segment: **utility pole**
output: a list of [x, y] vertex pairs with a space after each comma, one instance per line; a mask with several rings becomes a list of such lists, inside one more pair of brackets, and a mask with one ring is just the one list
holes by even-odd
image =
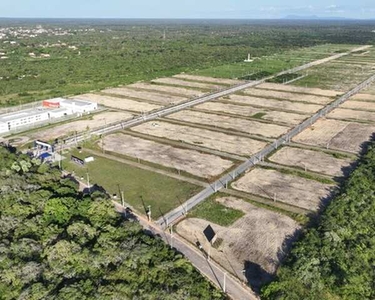
[[224, 275], [223, 290], [224, 294], [226, 291], [226, 277], [227, 273], [225, 272], [224, 271]]
[[147, 215], [148, 217], [149, 222], [153, 221], [152, 220], [151, 215], [151, 205], [148, 205]]
[[121, 191], [121, 201], [123, 208], [125, 206], [124, 199], [124, 191]]

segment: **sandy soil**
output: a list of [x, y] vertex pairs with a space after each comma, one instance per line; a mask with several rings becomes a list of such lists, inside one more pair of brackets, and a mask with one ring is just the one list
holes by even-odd
[[273, 109], [279, 109], [291, 111], [299, 113], [308, 113], [312, 114], [324, 107], [316, 104], [307, 104], [295, 102], [269, 99], [255, 97], [247, 96], [236, 95], [232, 95], [227, 99], [221, 99], [223, 100], [238, 103]]
[[330, 192], [333, 187], [332, 185], [324, 184], [313, 180], [309, 180], [298, 176], [286, 174], [273, 170], [257, 168], [247, 173], [236, 182], [232, 183], [232, 187], [235, 189], [272, 199], [276, 197], [276, 201], [284, 202], [299, 207], [315, 211], [319, 208], [321, 203], [326, 197], [330, 195]]
[[234, 85], [239, 84], [244, 81], [230, 79], [218, 78], [202, 76], [194, 75], [183, 74], [179, 74], [174, 76], [173, 77], [181, 79], [193, 80], [194, 81], [204, 82], [220, 84], [227, 85]]
[[[270, 274], [274, 274], [281, 260], [287, 251], [289, 242], [300, 227], [296, 222], [288, 217], [265, 209], [259, 208], [249, 203], [234, 197], [223, 197], [216, 200], [225, 206], [243, 211], [246, 215], [227, 228], [214, 224], [202, 219], [192, 218], [187, 219], [181, 222], [176, 226], [177, 232], [192, 243], [196, 243], [197, 238], [208, 253], [208, 243], [202, 232], [210, 224], [217, 234], [217, 238], [224, 240], [218, 250], [212, 247], [210, 252], [212, 258], [230, 272], [243, 280], [242, 270], [246, 268], [246, 273], [254, 272], [254, 268], [249, 267], [247, 261], [261, 266], [261, 268]], [[262, 277], [257, 274], [253, 274], [254, 277]]]
[[105, 106], [114, 108], [127, 110], [139, 112], [148, 112], [154, 110], [159, 109], [163, 106], [152, 104], [145, 102], [141, 102], [133, 100], [108, 96], [93, 94], [84, 94], [82, 95], [75, 96], [76, 99], [81, 99], [98, 103]]
[[132, 118], [133, 114], [125, 112], [105, 112], [93, 115], [92, 116], [92, 120], [82, 120], [74, 121], [46, 129], [40, 129], [38, 132], [27, 134], [34, 139], [50, 140], [57, 138], [61, 138], [65, 136], [71, 135], [75, 133], [75, 131], [80, 132], [86, 131], [88, 127], [90, 130], [115, 122]]
[[[364, 94], [358, 93], [360, 94], [357, 94], [351, 97], [350, 99], [355, 100], [362, 100], [371, 101], [375, 101], [375, 95], [369, 94]], [[368, 89], [369, 89], [373, 86], [370, 85]]]
[[354, 110], [348, 109], [337, 108], [327, 115], [328, 118], [340, 119], [345, 120], [356, 120], [371, 121], [375, 122], [375, 112], [363, 111]]
[[322, 96], [302, 94], [293, 93], [278, 91], [262, 89], [253, 88], [251, 89], [246, 89], [244, 92], [249, 95], [253, 96], [278, 99], [293, 101], [301, 101], [310, 103], [321, 104], [327, 104], [333, 101], [335, 99], [331, 98]]
[[158, 164], [168, 167], [184, 171], [197, 176], [207, 178], [218, 175], [222, 173], [233, 165], [232, 161], [226, 160], [216, 156], [208, 154], [203, 154], [197, 151], [177, 148], [167, 145], [119, 133], [106, 136], [104, 143], [104, 149], [108, 151], [114, 152]]
[[310, 171], [316, 172], [332, 176], [343, 176], [343, 168], [348, 167], [353, 161], [347, 158], [341, 159], [336, 158], [329, 154], [319, 151], [314, 151], [305, 149], [301, 149], [289, 147], [283, 147], [269, 158], [270, 161], [280, 164], [294, 167], [305, 168]]
[[273, 83], [264, 83], [262, 84], [257, 86], [257, 88], [271, 90], [286, 91], [299, 93], [310, 94], [321, 96], [331, 97], [335, 97], [341, 94], [342, 94], [342, 92], [330, 90], [325, 90], [317, 88], [307, 88], [290, 85], [279, 84]]
[[253, 121], [226, 116], [212, 114], [200, 112], [192, 111], [181, 111], [174, 114], [168, 116], [168, 118], [175, 119], [181, 121], [206, 125], [228, 129], [232, 129], [250, 134], [257, 135], [274, 138], [286, 133], [289, 129], [288, 127], [272, 124], [270, 124]]
[[187, 89], [180, 87], [176, 87], [168, 86], [167, 86], [140, 82], [129, 85], [128, 87], [152, 91], [156, 91], [164, 93], [168, 93], [170, 94], [183, 96], [190, 97], [195, 97], [204, 95], [205, 93], [200, 91], [191, 89]]
[[340, 105], [340, 107], [344, 108], [355, 109], [366, 111], [375, 111], [375, 102], [356, 101], [352, 100], [349, 100]]
[[223, 88], [223, 86], [206, 83], [195, 82], [187, 81], [175, 78], [161, 78], [151, 81], [153, 82], [171, 85], [175, 85], [178, 86], [195, 88], [202, 89], [207, 89], [212, 90], [219, 89]]
[[147, 100], [164, 104], [169, 104], [182, 102], [187, 100], [188, 98], [177, 96], [173, 96], [165, 94], [155, 92], [145, 91], [139, 91], [127, 88], [112, 88], [110, 89], [106, 89], [102, 91], [104, 93], [125, 96], [135, 98], [142, 100]]
[[159, 137], [163, 137], [172, 140], [183, 141], [187, 143], [214, 149], [219, 151], [241, 155], [249, 156], [252, 154], [256, 153], [265, 147], [267, 143], [242, 137], [197, 128], [156, 121], [157, 122], [150, 122], [131, 128], [134, 131]]
[[301, 123], [301, 122], [309, 117], [308, 115], [297, 114], [293, 113], [274, 111], [267, 111], [266, 115], [261, 118], [267, 120], [274, 122], [281, 122], [287, 124], [293, 125], [297, 125]]

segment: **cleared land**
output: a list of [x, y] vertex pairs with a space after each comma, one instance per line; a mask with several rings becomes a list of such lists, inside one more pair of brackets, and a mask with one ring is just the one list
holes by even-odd
[[330, 90], [325, 90], [317, 88], [307, 88], [281, 84], [271, 83], [265, 83], [258, 85], [257, 88], [262, 89], [281, 91], [295, 92], [296, 93], [309, 94], [321, 96], [331, 97], [335, 97], [341, 94], [342, 94], [342, 92]]
[[289, 129], [288, 127], [272, 124], [263, 123], [249, 120], [242, 119], [226, 116], [213, 114], [194, 111], [182, 111], [168, 116], [168, 118], [191, 123], [202, 124], [220, 128], [231, 129], [242, 132], [255, 135], [262, 135], [260, 136], [275, 138], [287, 132]]
[[155, 91], [169, 94], [176, 95], [191, 97], [195, 97], [204, 95], [204, 92], [203, 92], [196, 90], [191, 89], [187, 89], [180, 87], [167, 86], [163, 85], [145, 83], [141, 82], [139, 82], [127, 86], [127, 87], [132, 88], [145, 90], [150, 91]]
[[155, 92], [145, 91], [140, 91], [127, 88], [112, 88], [110, 89], [106, 89], [102, 91], [104, 93], [130, 97], [135, 98], [142, 100], [151, 101], [164, 104], [164, 105], [173, 103], [177, 103], [182, 102], [187, 100], [187, 98], [186, 97], [167, 95], [169, 94], [163, 94]]
[[338, 119], [345, 120], [353, 120], [366, 121], [370, 121], [375, 122], [375, 112], [365, 111], [354, 110], [348, 109], [337, 108], [327, 115], [328, 118]]
[[159, 137], [163, 137], [172, 140], [182, 141], [190, 144], [202, 146], [208, 148], [214, 149], [219, 151], [241, 155], [250, 155], [259, 151], [265, 147], [267, 143], [243, 137], [236, 136], [187, 126], [173, 124], [165, 122], [149, 122], [132, 128], [132, 130], [138, 132]]
[[[234, 197], [221, 197], [215, 200], [221, 204], [229, 208], [243, 211], [246, 215], [227, 228], [208, 221], [197, 218], [189, 218], [179, 223], [176, 227], [178, 233], [194, 244], [198, 239], [207, 252], [208, 245], [202, 231], [210, 224], [217, 234], [217, 239], [221, 239], [222, 242], [218, 249], [211, 247], [211, 255], [214, 260], [218, 262], [227, 270], [240, 278], [243, 278], [242, 270], [246, 269], [246, 277], [250, 279], [265, 280], [267, 276], [256, 270], [255, 266], [258, 265], [269, 274], [274, 274], [280, 262], [283, 258], [288, 249], [290, 242], [298, 229], [300, 228], [296, 222], [288, 217], [265, 209], [259, 208], [249, 203]], [[257, 284], [253, 280], [252, 284]]]
[[319, 104], [327, 104], [333, 101], [333, 99], [328, 97], [304, 94], [291, 93], [287, 92], [270, 90], [253, 88], [251, 89], [247, 89], [243, 91], [246, 94], [253, 96], [269, 98], [286, 100], [293, 101], [298, 101]]
[[[352, 100], [358, 100], [371, 101], [375, 101], [375, 95], [369, 94], [360, 93], [358, 94], [357, 94], [351, 97]], [[375, 87], [374, 85], [370, 85], [368, 89], [373, 88]], [[366, 92], [368, 91], [367, 89]]]
[[328, 119], [320, 119], [312, 126], [308, 128], [295, 137], [293, 140], [300, 143], [331, 148], [354, 153], [358, 153], [362, 149], [361, 145], [372, 137], [375, 130], [375, 126], [371, 125]]
[[307, 179], [294, 175], [286, 174], [273, 170], [259, 168], [255, 168], [235, 182], [231, 184], [234, 189], [272, 199], [306, 209], [315, 211], [318, 210], [323, 200], [325, 200], [330, 194], [330, 192], [334, 186], [316, 181]]
[[348, 158], [342, 158], [338, 159], [331, 155], [320, 151], [315, 151], [304, 149], [295, 148], [289, 147], [283, 147], [269, 158], [270, 161], [283, 165], [297, 167], [324, 174], [332, 176], [343, 176], [343, 168], [350, 166], [352, 160]]
[[104, 146], [104, 150], [129, 156], [171, 168], [181, 170], [197, 176], [207, 178], [221, 174], [227, 169], [233, 166], [233, 162], [213, 155], [201, 153], [197, 151], [177, 148], [167, 145], [135, 137], [120, 133], [110, 135], [105, 138]]
[[234, 85], [239, 84], [244, 81], [230, 79], [218, 78], [202, 76], [193, 75], [183, 74], [179, 74], [172, 77], [189, 80], [203, 82], [213, 83], [217, 84], [230, 85]]
[[235, 95], [231, 95], [228, 99], [221, 99], [223, 100], [242, 104], [251, 105], [273, 109], [278, 109], [291, 111], [299, 113], [314, 113], [324, 107], [322, 105], [312, 104], [307, 104], [282, 100], [267, 99], [263, 98], [248, 96]]
[[366, 111], [375, 111], [375, 102], [356, 101], [352, 100], [349, 100], [340, 105], [340, 107], [344, 108], [355, 109]]
[[203, 89], [207, 89], [211, 90], [223, 88], [223, 86], [206, 83], [188, 81], [175, 78], [160, 78], [158, 79], [152, 80], [152, 82], [170, 85], [174, 85], [178, 86], [194, 88]]
[[122, 98], [107, 96], [95, 94], [84, 94], [73, 97], [76, 99], [81, 99], [95, 102], [104, 106], [113, 108], [133, 111], [140, 112], [146, 112], [158, 109], [160, 109], [162, 106], [157, 105], [145, 102], [141, 102], [133, 100]]

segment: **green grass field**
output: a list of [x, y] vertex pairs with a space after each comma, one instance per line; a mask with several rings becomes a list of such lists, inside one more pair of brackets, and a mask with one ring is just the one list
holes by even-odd
[[[140, 169], [108, 159], [99, 157], [95, 157], [95, 161], [87, 164], [86, 166], [82, 167], [70, 161], [64, 161], [63, 165], [64, 169], [75, 173], [79, 177], [83, 177], [86, 183], [86, 173], [89, 172], [90, 180], [91, 185], [96, 184], [100, 185], [110, 194], [115, 194], [119, 195], [119, 186], [124, 192], [125, 201], [135, 208], [138, 211], [144, 215], [146, 206], [151, 205], [152, 213], [152, 217], [156, 218], [176, 207], [201, 190], [201, 187], [152, 172]], [[91, 155], [86, 153], [78, 154], [74, 150], [73, 155], [80, 157], [86, 157]]]

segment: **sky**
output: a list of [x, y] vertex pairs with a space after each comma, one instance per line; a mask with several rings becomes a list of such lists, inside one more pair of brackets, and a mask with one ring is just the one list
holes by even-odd
[[218, 0], [185, 0], [181, 1], [175, 0], [54, 0], [0, 0], [0, 17], [73, 18], [215, 18], [238, 19], [263, 19], [282, 18], [292, 15], [303, 16], [334, 17], [355, 18], [360, 19], [375, 18], [375, 0], [290, 0]]

